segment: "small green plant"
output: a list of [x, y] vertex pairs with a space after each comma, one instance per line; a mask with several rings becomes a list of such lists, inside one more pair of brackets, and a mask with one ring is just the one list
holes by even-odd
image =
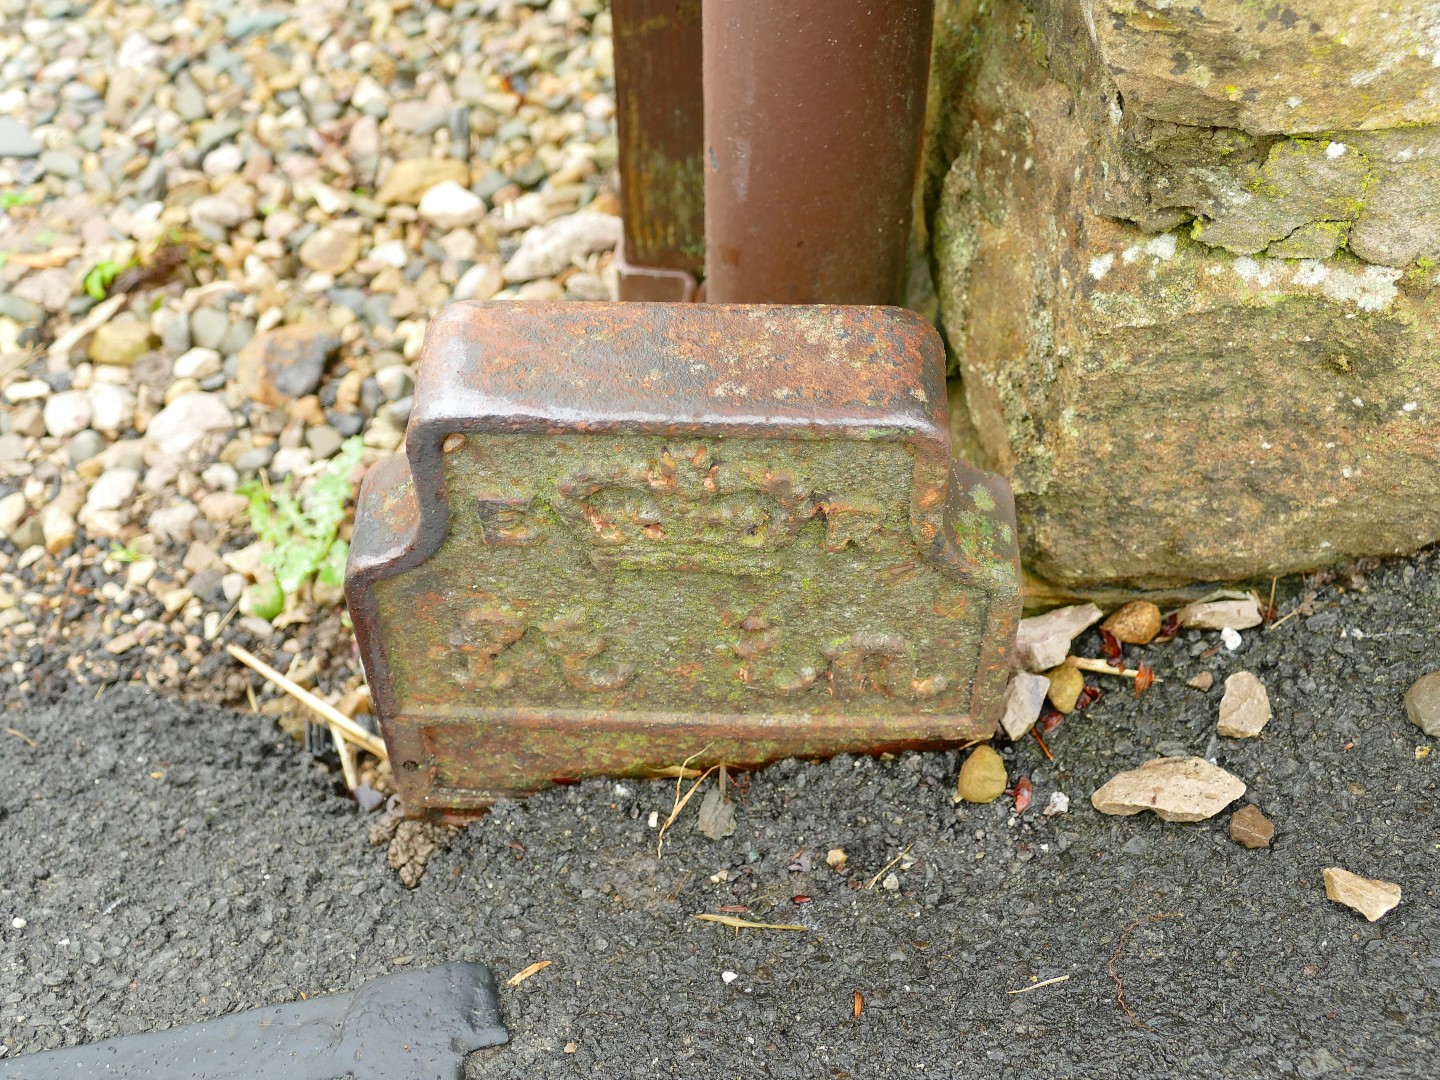
[[114, 280], [127, 266], [111, 260], [105, 260], [98, 263], [87, 272], [82, 281], [82, 287], [89, 296], [97, 301], [104, 300]]
[[24, 191], [0, 192], [0, 210], [8, 211], [35, 202], [35, 194], [30, 191]]
[[312, 578], [331, 587], [342, 585], [349, 544], [337, 536], [353, 492], [350, 477], [359, 462], [363, 446], [359, 435], [347, 440], [326, 470], [313, 481], [303, 503], [289, 492], [271, 489], [255, 481], [236, 489], [249, 500], [249, 516], [254, 533], [274, 547], [264, 560], [274, 577], [255, 583], [249, 591], [251, 611], [263, 618], [274, 619], [284, 608], [287, 597], [296, 593]]
[[134, 545], [125, 545], [118, 542], [113, 542], [108, 553], [108, 558], [123, 564], [134, 563], [142, 557], [142, 553]]

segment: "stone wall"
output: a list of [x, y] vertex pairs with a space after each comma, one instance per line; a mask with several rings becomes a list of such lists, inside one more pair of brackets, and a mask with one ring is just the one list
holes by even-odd
[[1299, 8], [1241, 0], [1143, 4], [1130, 0], [940, 0], [927, 196], [933, 264], [944, 329], [964, 384], [963, 408], [981, 448], [1016, 485], [1027, 569], [1059, 585], [1146, 587], [1284, 573], [1351, 556], [1408, 552], [1440, 537], [1440, 133], [1440, 48], [1440, 3], [1319, 0]]

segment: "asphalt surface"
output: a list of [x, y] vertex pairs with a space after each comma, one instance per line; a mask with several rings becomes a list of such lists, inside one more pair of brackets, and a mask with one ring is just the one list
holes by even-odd
[[[1017, 819], [1009, 798], [987, 806], [952, 805], [956, 754], [785, 763], [742, 780], [736, 833], [716, 842], [696, 832], [694, 799], [658, 858], [650, 816], [670, 813], [674, 782], [589, 782], [499, 807], [434, 856], [418, 888], [406, 891], [367, 836], [372, 820], [336, 791], [334, 779], [264, 717], [178, 703], [135, 687], [74, 686], [60, 656], [0, 677], [7, 706], [0, 736], [0, 1040], [9, 1056], [343, 990], [404, 966], [477, 959], [502, 981], [538, 960], [551, 965], [500, 995], [512, 1042], [470, 1056], [469, 1077], [1435, 1077], [1440, 1066], [1439, 754], [1405, 717], [1400, 698], [1416, 677], [1440, 667], [1440, 567], [1432, 554], [1374, 571], [1361, 589], [1321, 586], [1311, 615], [1247, 634], [1239, 652], [1202, 657], [1219, 635], [1195, 633], [1131, 656], [1153, 660], [1162, 681], [1140, 699], [1109, 679], [1106, 697], [1052, 733], [1053, 766], [1029, 743], [1003, 750], [1012, 771], [1032, 777], [1035, 804]], [[1204, 753], [1241, 778], [1278, 829], [1273, 850], [1248, 851], [1227, 839], [1228, 814], [1191, 826], [1096, 814], [1087, 796], [1110, 775], [1160, 753]], [[1223, 676], [1246, 668], [1266, 682], [1276, 716], [1257, 740], [1215, 739], [1213, 729]], [[1331, 864], [1403, 885], [1404, 903], [1375, 925], [1325, 898], [1320, 871]], [[732, 930], [692, 916], [742, 904], [749, 920], [806, 925], [807, 931]], [[1183, 682], [1201, 669], [1214, 672], [1217, 688], [1203, 694]], [[1040, 814], [1054, 790], [1071, 796], [1068, 814]], [[893, 890], [871, 879], [899, 854]], [[843, 872], [825, 865], [830, 848], [847, 851]]]

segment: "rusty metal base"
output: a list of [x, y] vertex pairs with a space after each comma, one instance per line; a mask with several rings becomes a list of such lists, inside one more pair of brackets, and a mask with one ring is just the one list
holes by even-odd
[[643, 775], [682, 763], [756, 765], [781, 758], [939, 746], [988, 737], [997, 718], [1020, 601], [1011, 494], [1004, 480], [951, 461], [941, 345], [932, 326], [904, 309], [672, 304], [538, 304], [485, 302], [454, 305], [430, 322], [404, 451], [365, 477], [345, 585], [362, 657], [404, 805], [411, 814], [445, 817], [477, 812], [493, 801], [591, 775]]

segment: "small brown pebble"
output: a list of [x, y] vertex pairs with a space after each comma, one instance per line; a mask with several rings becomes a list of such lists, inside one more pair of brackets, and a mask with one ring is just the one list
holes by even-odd
[[1046, 673], [1049, 683], [1047, 695], [1050, 702], [1058, 712], [1067, 715], [1073, 711], [1080, 695], [1084, 689], [1084, 678], [1079, 669], [1072, 664], [1066, 663], [1052, 669]]
[[1187, 681], [1187, 685], [1202, 691], [1207, 691], [1212, 688], [1214, 681], [1213, 675], [1208, 671], [1203, 671], [1198, 674]]
[[1232, 840], [1250, 849], [1269, 848], [1274, 836], [1274, 824], [1254, 804], [1248, 804], [1233, 814], [1230, 823], [1230, 836]]
[[1101, 628], [1111, 634], [1119, 641], [1126, 644], [1145, 645], [1152, 641], [1159, 633], [1162, 623], [1161, 611], [1157, 605], [1148, 601], [1133, 601], [1116, 610], [1101, 623]]
[[981, 744], [975, 748], [962, 765], [958, 777], [957, 794], [964, 801], [981, 804], [992, 802], [1002, 794], [1008, 785], [1007, 773], [1003, 760], [995, 750], [987, 745]]

